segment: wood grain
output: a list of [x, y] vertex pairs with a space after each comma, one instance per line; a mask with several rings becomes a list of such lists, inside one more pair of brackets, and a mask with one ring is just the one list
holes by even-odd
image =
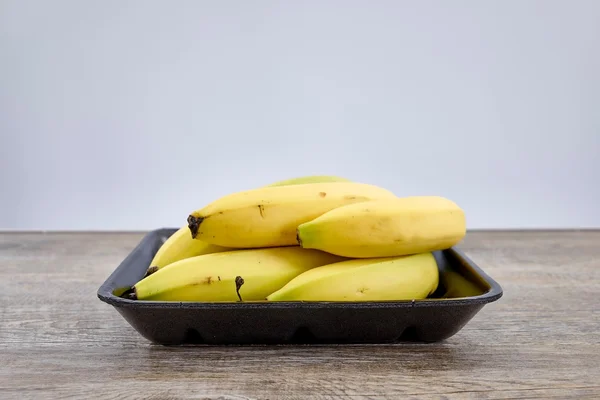
[[443, 343], [354, 346], [163, 347], [149, 344], [134, 331], [113, 308], [99, 301], [95, 293], [99, 286], [142, 237], [142, 233], [0, 233], [0, 399], [44, 398], [163, 399], [332, 399], [464, 398], [487, 399], [530, 398], [600, 398], [600, 232], [470, 232], [460, 247], [487, 272], [502, 284], [505, 293], [502, 299], [485, 307], [463, 330]]

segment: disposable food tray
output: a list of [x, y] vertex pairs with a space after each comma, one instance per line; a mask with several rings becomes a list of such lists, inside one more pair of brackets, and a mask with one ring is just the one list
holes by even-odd
[[503, 294], [501, 286], [456, 247], [434, 253], [440, 272], [440, 284], [436, 292], [429, 299], [412, 301], [353, 302], [171, 302], [130, 300], [119, 296], [143, 277], [154, 255], [163, 242], [175, 232], [176, 228], [163, 228], [149, 232], [100, 287], [97, 293], [100, 300], [113, 306], [138, 333], [151, 342], [164, 345], [203, 344], [211, 345], [244, 344], [315, 344], [433, 342], [442, 341], [456, 334], [487, 304], [498, 300]]

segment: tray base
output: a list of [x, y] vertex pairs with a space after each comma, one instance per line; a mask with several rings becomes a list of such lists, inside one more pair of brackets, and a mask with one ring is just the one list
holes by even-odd
[[498, 300], [502, 295], [502, 288], [456, 248], [434, 252], [440, 271], [440, 285], [430, 300], [383, 302], [266, 302], [212, 303], [135, 301], [122, 298], [118, 295], [141, 279], [158, 248], [177, 229], [160, 229], [149, 233], [111, 275], [98, 291], [99, 299], [112, 305], [134, 329], [151, 342], [164, 345], [199, 344], [213, 345], [284, 344], [369, 344], [415, 342], [436, 342], [449, 338], [458, 332], [488, 303]]

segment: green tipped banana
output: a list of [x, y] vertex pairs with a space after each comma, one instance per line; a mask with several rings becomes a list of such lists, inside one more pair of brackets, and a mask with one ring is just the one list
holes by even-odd
[[278, 186], [283, 186], [300, 184], [311, 183], [339, 182], [351, 182], [351, 180], [341, 177], [335, 176], [317, 175], [312, 176], [307, 176], [289, 179], [279, 181], [267, 186], [273, 187]]
[[447, 249], [459, 243], [466, 236], [466, 221], [464, 212], [454, 201], [438, 196], [412, 196], [400, 198], [383, 199], [338, 207], [297, 227], [297, 240], [302, 247], [316, 249], [351, 258], [367, 258], [399, 256]]

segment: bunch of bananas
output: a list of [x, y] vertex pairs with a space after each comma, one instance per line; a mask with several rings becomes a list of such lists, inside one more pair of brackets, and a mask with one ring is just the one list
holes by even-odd
[[126, 293], [130, 299], [168, 301], [348, 301], [411, 300], [427, 298], [437, 289], [439, 282], [438, 266], [432, 252], [449, 248], [460, 242], [467, 232], [464, 211], [447, 198], [435, 196], [398, 197], [384, 188], [333, 176], [308, 176], [274, 183], [265, 187], [229, 194], [191, 213], [185, 225], [171, 236], [158, 250], [145, 276]]

